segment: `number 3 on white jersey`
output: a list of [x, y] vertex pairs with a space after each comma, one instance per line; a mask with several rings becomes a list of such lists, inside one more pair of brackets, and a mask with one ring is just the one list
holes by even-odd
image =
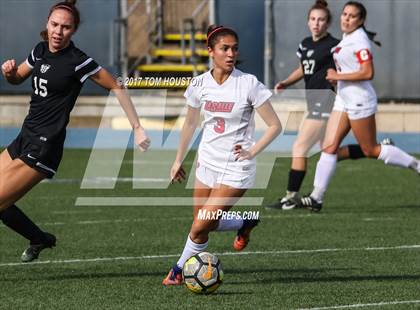
[[41, 95], [39, 96], [45, 97], [48, 95], [48, 91], [47, 90], [46, 85], [48, 82], [47, 80], [40, 78], [39, 81], [39, 86], [38, 83], [38, 79], [35, 75], [34, 77], [34, 83], [35, 91], [34, 91], [36, 95]]
[[223, 119], [224, 118], [219, 117], [215, 118], [216, 121], [216, 125], [214, 125], [214, 128], [215, 132], [220, 134], [224, 132], [225, 130], [225, 120]]

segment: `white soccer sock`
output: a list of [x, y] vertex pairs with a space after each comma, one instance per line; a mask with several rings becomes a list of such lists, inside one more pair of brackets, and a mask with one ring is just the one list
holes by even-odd
[[214, 230], [217, 231], [233, 231], [238, 230], [242, 227], [243, 223], [243, 219], [242, 218], [236, 219], [237, 218], [233, 219], [220, 219], [218, 225], [218, 227]]
[[182, 269], [186, 261], [192, 256], [200, 252], [202, 252], [206, 249], [208, 245], [208, 241], [204, 243], [200, 244], [196, 243], [192, 241], [189, 234], [183, 251], [177, 263], [177, 266], [181, 269]]
[[337, 158], [337, 154], [330, 154], [322, 152], [320, 159], [317, 164], [314, 181], [314, 189], [310, 196], [317, 201], [321, 203], [325, 192], [328, 186], [330, 180], [334, 174], [336, 168]]
[[389, 165], [393, 165], [406, 168], [411, 168], [415, 169], [416, 167], [416, 159], [412, 156], [403, 151], [397, 147], [396, 147], [392, 145], [381, 145], [381, 151], [378, 157], [379, 160], [383, 160], [385, 164]]

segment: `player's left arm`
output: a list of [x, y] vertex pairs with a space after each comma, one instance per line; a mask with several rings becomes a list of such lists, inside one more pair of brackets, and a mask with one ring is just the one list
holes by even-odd
[[363, 49], [357, 52], [355, 56], [356, 56], [360, 65], [359, 70], [355, 72], [349, 73], [339, 73], [335, 71], [337, 70], [332, 69], [328, 69], [326, 79], [331, 82], [340, 80], [343, 81], [359, 81], [372, 80], [374, 76], [374, 68], [372, 56], [368, 49]]
[[113, 91], [125, 113], [134, 131], [135, 135], [135, 143], [139, 146], [141, 150], [147, 150], [150, 144], [150, 140], [147, 135], [143, 127], [141, 126], [138, 115], [132, 102], [130, 97], [125, 89], [120, 85], [119, 86], [117, 82], [111, 74], [105, 69], [101, 68], [98, 72], [90, 76], [90, 77], [95, 83], [104, 88]]
[[282, 130], [282, 126], [280, 121], [269, 100], [265, 102], [256, 109], [256, 110], [260, 117], [261, 117], [268, 127], [262, 137], [248, 150], [244, 150], [240, 145], [236, 145], [234, 151], [235, 157], [236, 155], [236, 160], [241, 161], [247, 159], [251, 159], [261, 152], [263, 150], [279, 135]]

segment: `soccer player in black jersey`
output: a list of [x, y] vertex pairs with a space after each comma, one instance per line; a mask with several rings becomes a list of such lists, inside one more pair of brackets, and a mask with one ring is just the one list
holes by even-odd
[[[312, 35], [306, 38], [300, 43], [297, 51], [297, 55], [300, 61], [298, 68], [293, 71], [285, 80], [279, 82], [275, 85], [275, 89], [282, 90], [290, 86], [303, 79], [305, 83], [307, 107], [307, 116], [301, 125], [297, 139], [293, 145], [292, 156], [292, 164], [289, 173], [288, 186], [286, 196], [267, 206], [270, 209], [279, 209], [288, 210], [302, 206], [300, 200], [299, 191], [305, 175], [307, 167], [307, 161], [306, 157], [309, 150], [318, 142], [322, 143], [328, 118], [333, 107], [335, 97], [334, 94], [334, 87], [326, 80], [327, 70], [331, 68], [335, 68], [332, 54], [332, 50], [340, 41], [332, 36], [327, 31], [331, 22], [331, 13], [325, 0], [318, 0], [310, 9], [308, 13], [308, 27]], [[338, 153], [338, 159], [340, 160], [348, 158], [357, 159], [365, 156], [358, 145], [350, 145], [340, 149]]]
[[0, 217], [4, 224], [31, 241], [29, 247], [22, 255], [22, 261], [27, 262], [37, 258], [40, 252], [45, 248], [54, 246], [56, 241], [55, 235], [43, 232], [14, 204], [34, 186], [44, 179], [53, 177], [56, 172], [61, 160], [69, 115], [85, 81], [89, 78], [99, 85], [114, 92], [126, 114], [133, 128], [135, 137], [135, 142], [143, 151], [148, 148], [150, 141], [139, 122], [138, 116], [129, 96], [108, 72], [75, 46], [71, 40], [72, 35], [76, 32], [80, 21], [80, 15], [74, 1], [66, 1], [55, 4], [50, 10], [45, 31], [40, 33], [44, 40], [35, 46], [29, 55], [26, 61], [17, 66], [14, 59], [8, 60], [2, 64], [2, 72], [7, 81], [13, 84], [20, 84], [30, 76], [33, 90], [31, 97], [29, 112], [23, 123], [21, 131], [15, 140], [0, 155]]

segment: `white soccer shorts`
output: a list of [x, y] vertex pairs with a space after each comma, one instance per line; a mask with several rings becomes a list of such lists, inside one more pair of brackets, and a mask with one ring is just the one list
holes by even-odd
[[234, 188], [239, 189], [248, 189], [254, 187], [256, 175], [255, 170], [248, 173], [250, 174], [233, 174], [229, 172], [225, 172], [223, 173], [215, 171], [199, 163], [196, 169], [196, 178], [202, 183], [211, 188], [217, 188], [221, 184]]
[[354, 106], [354, 105], [350, 107], [338, 96], [337, 95], [334, 104], [333, 111], [346, 112], [350, 120], [356, 120], [366, 118], [376, 113], [377, 111], [377, 102], [370, 102], [366, 104], [361, 105], [360, 107]]

